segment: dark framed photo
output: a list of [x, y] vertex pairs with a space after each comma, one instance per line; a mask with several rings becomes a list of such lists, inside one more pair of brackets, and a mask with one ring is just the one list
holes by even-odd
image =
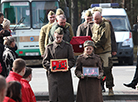
[[68, 59], [51, 59], [50, 62], [51, 70], [52, 72], [63, 71], [67, 71], [68, 69]]
[[95, 77], [99, 76], [99, 68], [97, 67], [83, 67], [83, 75], [89, 77]]

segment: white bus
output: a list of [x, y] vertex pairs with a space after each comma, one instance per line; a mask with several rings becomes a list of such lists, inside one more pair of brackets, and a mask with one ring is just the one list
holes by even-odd
[[18, 48], [17, 52], [20, 57], [30, 59], [34, 59], [40, 57], [39, 44], [39, 36], [40, 30], [42, 26], [48, 23], [47, 15], [50, 10], [55, 11], [57, 10], [55, 9], [59, 8], [59, 5], [58, 0], [1, 0], [1, 10], [4, 15], [5, 18], [9, 19], [11, 23], [10, 28], [12, 32], [12, 36], [15, 37]]

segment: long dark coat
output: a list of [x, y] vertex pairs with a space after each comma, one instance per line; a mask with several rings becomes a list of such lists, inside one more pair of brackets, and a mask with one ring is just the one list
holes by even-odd
[[[74, 67], [75, 61], [73, 53], [73, 49], [71, 45], [63, 40], [60, 44], [56, 44], [56, 42], [55, 41], [47, 46], [46, 47], [45, 53], [44, 54], [44, 58], [42, 63], [45, 69], [46, 68], [48, 70], [48, 74], [49, 90], [49, 101], [52, 102], [74, 102], [74, 98], [73, 89], [71, 73], [70, 68]], [[49, 68], [50, 66], [50, 59], [64, 59], [62, 58], [67, 58], [68, 60], [69, 71], [65, 72], [51, 72]]]
[[80, 79], [79, 81], [77, 94], [76, 101], [77, 102], [103, 102], [101, 87], [100, 80], [97, 78], [84, 77], [84, 79], [81, 79], [80, 77], [82, 73], [82, 69], [83, 65], [85, 67], [99, 67], [99, 73], [102, 77], [103, 73], [103, 71], [101, 66], [102, 66], [101, 60], [97, 54], [96, 56], [93, 52], [91, 55], [92, 56], [88, 56], [83, 54], [78, 57], [76, 64], [76, 68], [75, 72], [76, 76]]

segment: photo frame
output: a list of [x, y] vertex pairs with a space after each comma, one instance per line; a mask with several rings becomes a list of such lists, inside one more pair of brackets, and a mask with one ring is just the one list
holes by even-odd
[[68, 71], [68, 59], [51, 59], [50, 62], [51, 70], [52, 72], [63, 71]]
[[82, 71], [84, 76], [89, 77], [98, 77], [99, 75], [99, 68], [97, 67], [83, 67], [83, 70]]

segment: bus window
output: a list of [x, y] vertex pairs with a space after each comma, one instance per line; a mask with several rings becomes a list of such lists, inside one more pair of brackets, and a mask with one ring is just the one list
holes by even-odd
[[11, 23], [10, 28], [11, 29], [13, 29], [16, 25], [16, 29], [26, 28], [30, 28], [30, 13], [29, 6], [29, 2], [6, 2], [2, 4], [2, 10], [4, 14], [4, 17], [10, 20]]
[[33, 28], [38, 28], [39, 29], [44, 25], [48, 23], [47, 15], [50, 10], [51, 10], [55, 12], [58, 7], [58, 2], [56, 1], [48, 1], [50, 2], [47, 1], [45, 2], [32, 2], [32, 24]]

